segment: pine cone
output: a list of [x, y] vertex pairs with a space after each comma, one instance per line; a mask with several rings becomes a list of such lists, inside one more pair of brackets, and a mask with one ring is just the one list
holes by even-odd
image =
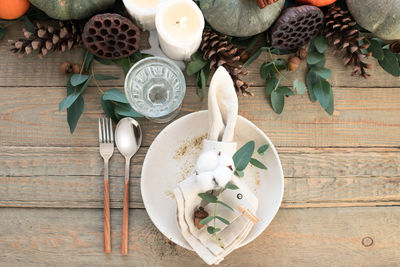
[[201, 46], [201, 50], [204, 54], [203, 58], [206, 60], [210, 60], [210, 69], [219, 67], [220, 66], [224, 66], [231, 76], [233, 80], [236, 90], [244, 95], [254, 95], [248, 89], [252, 84], [245, 82], [238, 76], [247, 75], [248, 71], [243, 70], [243, 66], [240, 64], [241, 54], [238, 48], [231, 44], [227, 41], [228, 36], [219, 34], [212, 30], [208, 28], [204, 30], [202, 40]]
[[369, 47], [368, 43], [363, 44], [362, 41], [365, 38], [359, 34], [355, 21], [347, 10], [344, 10], [337, 6], [331, 5], [325, 17], [325, 36], [334, 44], [336, 51], [343, 51], [344, 64], [345, 66], [353, 64], [354, 68], [353, 67], [352, 75], [358, 74], [366, 79], [370, 74], [366, 73], [366, 69], [371, 68], [371, 65], [364, 62], [363, 60], [366, 56], [370, 56], [372, 54], [361, 50], [365, 50]]
[[45, 56], [49, 51], [58, 52], [63, 52], [79, 46], [81, 45], [81, 37], [82, 27], [76, 23], [70, 21], [66, 22], [60, 21], [57, 23], [50, 24], [45, 26], [38, 23], [35, 25], [33, 33], [24, 28], [23, 31], [25, 38], [17, 41], [9, 40], [11, 47], [11, 53], [18, 54], [21, 58], [24, 54], [28, 55], [36, 51], [39, 57]]

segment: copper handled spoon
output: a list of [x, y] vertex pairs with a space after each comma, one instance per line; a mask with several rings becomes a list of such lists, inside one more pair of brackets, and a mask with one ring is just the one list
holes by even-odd
[[119, 122], [116, 127], [115, 134], [115, 140], [117, 147], [119, 151], [125, 158], [126, 163], [125, 166], [124, 194], [123, 205], [123, 218], [122, 222], [121, 245], [121, 255], [127, 255], [128, 251], [128, 227], [129, 205], [129, 183], [130, 161], [132, 157], [138, 150], [141, 145], [142, 139], [142, 132], [139, 123], [135, 120], [131, 118], [122, 118]]

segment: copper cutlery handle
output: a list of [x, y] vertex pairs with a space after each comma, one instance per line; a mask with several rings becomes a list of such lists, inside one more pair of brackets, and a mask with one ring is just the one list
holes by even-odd
[[106, 253], [110, 253], [111, 251], [110, 227], [110, 216], [109, 195], [109, 187], [108, 166], [108, 161], [105, 160], [104, 165], [104, 217], [104, 252]]
[[127, 255], [128, 253], [128, 227], [129, 207], [129, 169], [130, 159], [126, 159], [125, 176], [124, 190], [123, 209], [122, 229], [121, 240], [121, 254], [123, 255]]

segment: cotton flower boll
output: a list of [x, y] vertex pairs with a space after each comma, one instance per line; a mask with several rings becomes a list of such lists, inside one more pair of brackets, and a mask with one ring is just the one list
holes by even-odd
[[216, 169], [217, 168], [218, 160], [218, 156], [217, 152], [213, 151], [209, 151], [202, 153], [199, 157], [196, 166], [196, 171], [199, 173], [212, 171]]
[[214, 189], [216, 185], [214, 181], [213, 182], [214, 176], [215, 175], [211, 172], [203, 172], [196, 175], [196, 180], [199, 187], [203, 192]]
[[227, 167], [231, 166], [232, 169], [234, 169], [234, 163], [232, 157], [229, 157], [223, 154], [220, 154], [218, 157], [218, 167]]
[[219, 187], [224, 188], [229, 181], [231, 180], [233, 173], [233, 171], [229, 168], [225, 166], [221, 166], [214, 170], [213, 174], [215, 179], [218, 184]]

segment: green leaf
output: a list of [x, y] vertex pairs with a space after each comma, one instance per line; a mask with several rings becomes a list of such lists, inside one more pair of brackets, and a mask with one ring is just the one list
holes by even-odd
[[274, 90], [275, 93], [280, 94], [286, 96], [293, 96], [294, 94], [292, 90], [288, 87], [284, 86], [280, 86]]
[[250, 163], [254, 166], [261, 169], [267, 169], [267, 167], [262, 163], [256, 159], [255, 158], [251, 158]]
[[310, 51], [307, 55], [306, 59], [308, 64], [316, 64], [322, 60], [323, 60], [324, 56], [324, 55], [318, 52]]
[[208, 225], [207, 230], [209, 234], [213, 234], [221, 230], [219, 229], [221, 228], [215, 228], [211, 226], [209, 226]]
[[244, 175], [244, 171], [235, 170], [235, 175], [239, 177], [243, 177]]
[[[68, 83], [67, 86], [67, 97], [62, 100], [59, 104], [59, 111], [60, 111], [71, 106], [86, 89], [92, 78], [92, 76], [90, 76], [86, 81], [80, 88], [78, 86], [78, 90], [73, 89], [73, 92], [70, 94], [68, 94], [68, 90], [72, 90], [68, 88]], [[71, 82], [71, 87], [72, 85], [72, 80], [70, 80]]]
[[215, 218], [216, 218], [225, 224], [228, 225], [230, 224], [230, 222], [224, 218], [219, 216], [215, 216]]
[[330, 90], [329, 102], [327, 108], [325, 110], [328, 114], [332, 115], [334, 111], [334, 99], [333, 90]]
[[33, 24], [27, 15], [24, 15], [23, 17], [24, 23], [26, 30], [32, 33], [34, 32], [34, 26]]
[[264, 155], [264, 152], [269, 148], [269, 144], [265, 144], [265, 145], [260, 146], [257, 151], [258, 154], [260, 155]]
[[265, 80], [270, 77], [272, 77], [274, 70], [273, 62], [266, 62], [262, 64], [260, 68], [260, 77], [264, 80]]
[[370, 41], [370, 45], [368, 49], [368, 51], [372, 52], [372, 56], [379, 60], [383, 60], [384, 58], [384, 52], [382, 48], [382, 46], [379, 39], [375, 38], [372, 38]]
[[269, 47], [260, 47], [255, 53], [248, 58], [248, 60], [242, 65], [245, 67], [249, 65], [259, 57], [262, 51], [265, 51], [269, 49]]
[[211, 220], [213, 220], [214, 217], [212, 216], [208, 216], [210, 217], [207, 217], [203, 219], [199, 222], [199, 225], [204, 225], [208, 224]]
[[192, 60], [187, 66], [186, 70], [186, 74], [190, 76], [198, 72], [203, 68], [204, 68], [207, 63], [208, 62], [201, 57], [193, 56], [192, 55]]
[[253, 141], [249, 141], [238, 150], [232, 157], [237, 171], [243, 171], [247, 166], [250, 161], [250, 160], [255, 148], [255, 142]]
[[222, 205], [231, 210], [234, 211], [229, 205], [221, 201], [217, 201], [217, 203]]
[[0, 39], [1, 41], [4, 37], [6, 33], [6, 28], [3, 28], [0, 24]]
[[384, 55], [384, 56], [383, 60], [380, 60], [378, 61], [381, 67], [387, 72], [394, 76], [400, 76], [400, 68], [399, 61], [395, 54], [391, 51], [388, 49], [383, 49]]
[[318, 76], [315, 72], [309, 71], [308, 72], [306, 78], [306, 82], [309, 94], [310, 100], [313, 102], [315, 102], [317, 99], [314, 93], [314, 88], [313, 90], [314, 85], [318, 80]]
[[119, 77], [106, 75], [100, 74], [94, 74], [94, 78], [97, 80], [115, 80], [119, 79]]
[[205, 97], [206, 91], [206, 86], [207, 80], [206, 82], [205, 74], [203, 69], [201, 69], [200, 74], [201, 91], [201, 100], [203, 100], [204, 95]]
[[326, 80], [319, 78], [319, 81], [314, 85], [313, 89], [316, 97], [320, 103], [323, 108], [326, 109], [328, 106], [330, 99], [331, 88], [330, 84]]
[[317, 66], [313, 67], [309, 70], [313, 72], [324, 79], [326, 79], [330, 78], [331, 74], [331, 70], [327, 69], [328, 68], [316, 67]]
[[113, 88], [107, 91], [106, 91], [102, 97], [105, 100], [109, 100], [127, 104], [129, 103], [127, 99], [126, 98], [125, 94], [120, 90], [116, 88]]
[[100, 63], [106, 65], [112, 65], [113, 61], [108, 59], [104, 59], [96, 56], [94, 56], [94, 59]]
[[144, 116], [134, 110], [130, 105], [126, 104], [119, 103], [115, 105], [115, 109], [114, 110], [115, 114], [117, 114], [123, 117], [133, 117], [135, 118], [142, 117]]
[[80, 117], [83, 112], [84, 108], [84, 101], [82, 96], [80, 94], [77, 99], [67, 110], [67, 119], [70, 129], [71, 134], [73, 133], [77, 125], [78, 121]]
[[287, 50], [274, 48], [270, 50], [272, 51], [271, 52], [272, 54], [281, 55], [293, 54], [294, 53], [298, 50], [296, 49]]
[[319, 53], [324, 53], [328, 46], [328, 42], [326, 38], [321, 35], [319, 35], [313, 39], [313, 42], [314, 46]]
[[278, 85], [279, 80], [274, 76], [271, 77], [271, 78], [267, 80], [264, 88], [265, 90], [265, 92], [267, 96], [271, 94], [272, 92]]
[[217, 197], [209, 193], [199, 193], [198, 196], [204, 200], [210, 203], [217, 203]]
[[279, 72], [281, 70], [285, 70], [287, 67], [287, 63], [284, 61], [280, 59], [277, 59], [273, 61], [273, 63], [277, 70], [278, 68]]
[[71, 85], [73, 86], [77, 86], [83, 83], [88, 80], [89, 76], [88, 75], [80, 74], [73, 74], [70, 79]]
[[93, 62], [94, 56], [94, 55], [89, 52], [89, 51], [85, 49], [84, 58], [84, 63], [85, 61], [83, 68], [84, 72], [88, 72]]
[[103, 110], [107, 117], [112, 118], [114, 120], [116, 120], [116, 115], [115, 117], [114, 110], [115, 106], [111, 101], [107, 101], [103, 99], [103, 96], [101, 99], [101, 105], [103, 109]]
[[225, 187], [226, 188], [232, 190], [236, 190], [240, 188], [235, 185], [229, 182], [228, 182]]
[[293, 84], [293, 88], [295, 89], [297, 93], [301, 95], [305, 93], [306, 91], [306, 87], [304, 83], [305, 82], [300, 81], [297, 79], [295, 80], [294, 80]]
[[131, 64], [130, 63], [130, 58], [128, 57], [124, 58], [118, 59], [113, 60], [114, 63], [123, 68], [125, 76], [127, 74], [130, 69]]
[[283, 111], [284, 105], [284, 95], [282, 94], [278, 94], [275, 89], [271, 94], [271, 102], [273, 110], [278, 114], [282, 114], [280, 113]]

